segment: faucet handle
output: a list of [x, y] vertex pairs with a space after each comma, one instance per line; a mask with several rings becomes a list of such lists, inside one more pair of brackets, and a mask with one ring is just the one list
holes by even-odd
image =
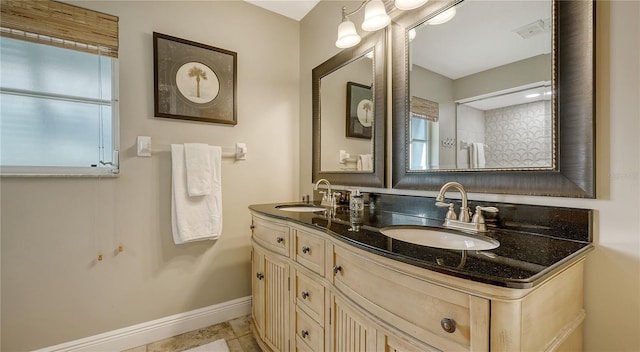
[[454, 203], [446, 203], [438, 201], [434, 204], [438, 207], [447, 207], [449, 208], [445, 218], [449, 220], [457, 220], [457, 216], [455, 213], [454, 207]]
[[476, 206], [476, 211], [474, 215], [473, 214], [473, 218], [472, 222], [478, 224], [484, 224], [485, 222], [484, 216], [482, 215], [482, 211], [490, 212], [492, 213], [496, 213], [500, 210], [499, 209], [495, 207], [490, 207]]

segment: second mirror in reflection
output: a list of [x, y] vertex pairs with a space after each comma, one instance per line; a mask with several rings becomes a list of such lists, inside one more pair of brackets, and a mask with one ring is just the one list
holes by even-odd
[[321, 139], [321, 171], [372, 172], [373, 168], [373, 144], [372, 139], [374, 128], [375, 105], [373, 101], [374, 80], [373, 49], [320, 79]]

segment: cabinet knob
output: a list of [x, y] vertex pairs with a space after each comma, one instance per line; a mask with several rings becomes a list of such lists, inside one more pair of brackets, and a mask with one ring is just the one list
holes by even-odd
[[303, 299], [307, 299], [309, 297], [309, 293], [305, 291], [303, 291], [302, 290], [301, 295]]
[[304, 338], [306, 338], [309, 334], [310, 333], [306, 330], [302, 330], [301, 332], [301, 336]]
[[284, 240], [284, 238], [282, 237], [277, 237], [276, 239], [277, 243], [282, 243]]
[[257, 273], [256, 276], [259, 280], [262, 280], [264, 278], [264, 274], [262, 273]]
[[336, 264], [336, 265], [333, 266], [333, 270], [334, 274], [338, 274], [337, 273], [342, 271], [342, 267], [341, 266]]
[[441, 321], [441, 326], [445, 332], [446, 331], [447, 333], [451, 333], [455, 332], [456, 328], [456, 325], [454, 320], [449, 318], [443, 318]]
[[255, 229], [255, 225], [250, 225], [250, 229], [252, 230]]
[[302, 252], [306, 254], [307, 253], [311, 250], [310, 249], [308, 246], [303, 246], [302, 248]]

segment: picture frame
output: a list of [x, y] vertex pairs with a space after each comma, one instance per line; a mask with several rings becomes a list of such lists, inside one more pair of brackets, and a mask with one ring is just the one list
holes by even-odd
[[346, 137], [351, 138], [371, 139], [372, 135], [374, 115], [374, 108], [372, 87], [353, 82], [347, 82], [346, 113]]
[[154, 77], [154, 117], [189, 120], [233, 125], [237, 125], [237, 53], [227, 50], [155, 32], [153, 36]]

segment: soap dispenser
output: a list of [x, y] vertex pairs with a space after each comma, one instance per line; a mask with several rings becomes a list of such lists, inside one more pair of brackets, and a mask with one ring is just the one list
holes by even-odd
[[364, 209], [364, 201], [363, 196], [360, 192], [360, 191], [356, 189], [351, 191], [349, 207], [351, 212], [356, 212], [361, 213]]
[[358, 189], [351, 191], [349, 207], [350, 210], [349, 215], [351, 227], [350, 227], [349, 231], [359, 231], [363, 221], [364, 200], [362, 195]]

